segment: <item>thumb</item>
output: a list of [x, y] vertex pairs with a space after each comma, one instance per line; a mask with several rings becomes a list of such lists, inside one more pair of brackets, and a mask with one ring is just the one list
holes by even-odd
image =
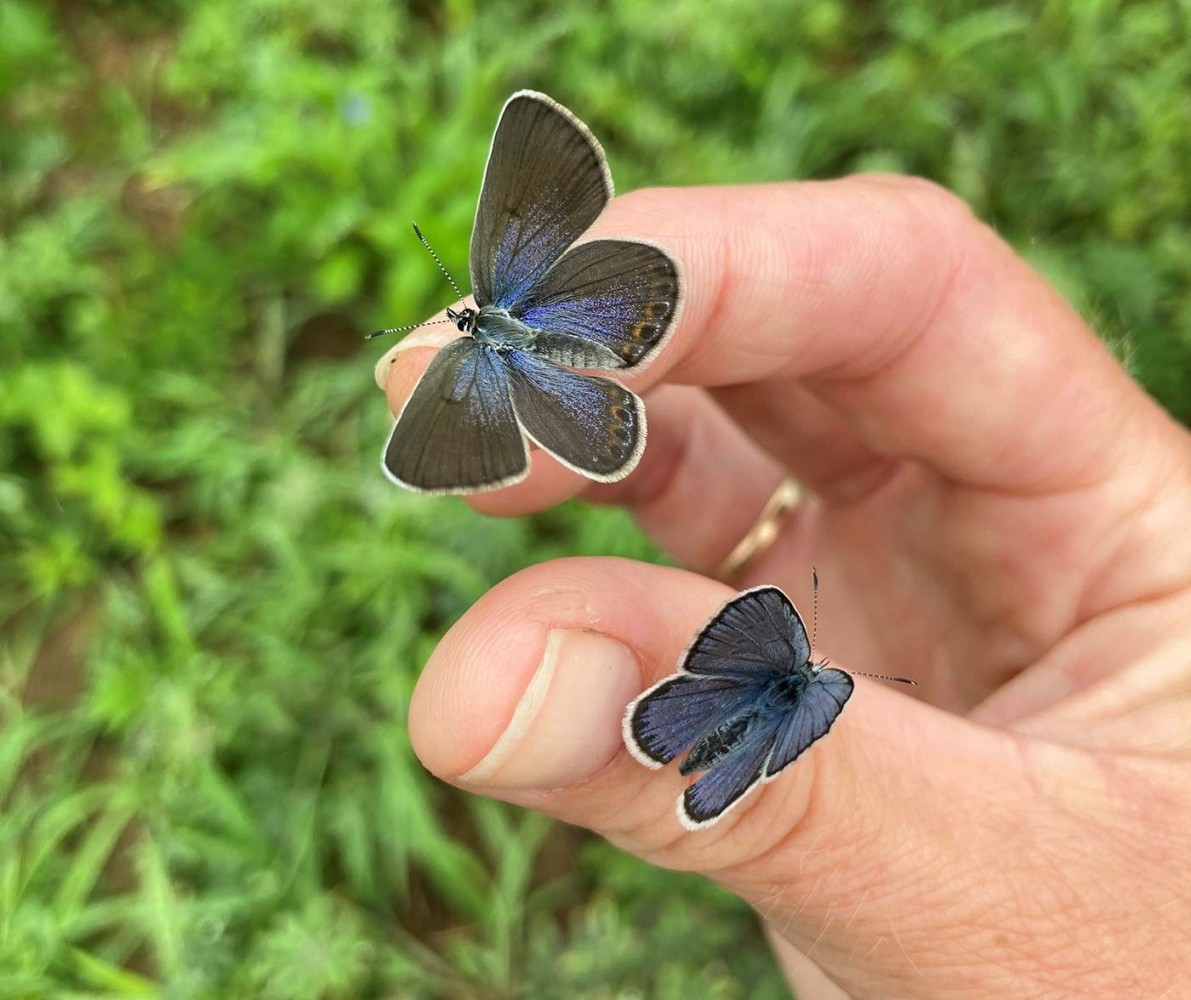
[[[692, 636], [730, 594], [725, 586], [683, 571], [613, 559], [568, 559], [529, 569], [503, 582], [469, 611], [441, 642], [418, 683], [408, 720], [415, 750], [430, 771], [464, 788], [526, 806], [591, 829], [658, 865], [703, 872], [750, 902], [793, 947], [808, 952], [832, 979], [857, 996], [953, 996], [956, 969], [973, 968], [976, 951], [983, 969], [996, 968], [998, 948], [1011, 963], [1012, 942], [989, 942], [988, 908], [1015, 905], [1033, 891], [1029, 867], [1013, 877], [1011, 858], [1032, 856], [1034, 790], [1012, 738], [927, 706], [862, 677], [830, 733], [711, 828], [688, 832], [677, 820], [674, 804], [688, 783], [673, 766], [655, 772], [634, 761], [622, 743], [621, 722], [627, 703], [672, 670]], [[1003, 884], [990, 899], [990, 872]]]

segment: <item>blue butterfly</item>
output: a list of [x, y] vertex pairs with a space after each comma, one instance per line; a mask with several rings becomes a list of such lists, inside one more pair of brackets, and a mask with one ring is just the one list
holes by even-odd
[[398, 416], [383, 454], [382, 469], [392, 481], [421, 493], [466, 494], [498, 489], [523, 480], [529, 473], [529, 439], [566, 466], [595, 481], [610, 482], [625, 477], [638, 463], [647, 439], [643, 401], [614, 381], [569, 370], [632, 368], [655, 354], [672, 324], [681, 299], [678, 265], [663, 249], [637, 240], [599, 239], [573, 245], [605, 209], [614, 191], [603, 151], [586, 126], [568, 110], [544, 94], [521, 90], [506, 102], [495, 130], [478, 205], [468, 258], [476, 308], [447, 309], [447, 316], [463, 334], [436, 355]]
[[812, 650], [804, 624], [790, 599], [775, 586], [760, 586], [737, 595], [721, 608], [697, 635], [680, 660], [678, 671], [650, 688], [627, 707], [623, 725], [624, 742], [633, 757], [650, 768], [660, 768], [690, 750], [678, 769], [682, 775], [706, 772], [685, 789], [677, 804], [678, 819], [692, 831], [712, 825], [760, 783], [774, 778], [828, 731], [853, 692], [853, 680], [846, 672], [810, 662]]

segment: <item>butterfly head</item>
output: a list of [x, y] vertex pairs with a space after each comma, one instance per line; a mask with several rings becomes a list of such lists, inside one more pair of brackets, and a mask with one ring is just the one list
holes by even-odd
[[477, 311], [469, 307], [465, 307], [457, 311], [448, 307], [446, 311], [448, 317], [457, 327], [462, 333], [470, 333], [474, 329], [477, 316]]
[[808, 676], [812, 677], [816, 676], [829, 666], [830, 662], [829, 658], [825, 657], [817, 661], [811, 661], [807, 663], [803, 670]]

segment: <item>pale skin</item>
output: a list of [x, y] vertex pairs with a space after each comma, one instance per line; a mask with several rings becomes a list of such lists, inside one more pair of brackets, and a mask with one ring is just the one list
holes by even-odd
[[[625, 381], [647, 398], [650, 438], [639, 468], [620, 484], [593, 486], [535, 451], [531, 476], [519, 485], [469, 500], [482, 513], [518, 517], [575, 495], [628, 506], [651, 536], [690, 570], [587, 557], [537, 565], [497, 585], [450, 630], [424, 668], [409, 713], [410, 736], [424, 765], [449, 782], [575, 823], [656, 864], [701, 872], [748, 900], [761, 916], [799, 998], [1191, 997], [1191, 436], [1135, 385], [1077, 314], [957, 199], [924, 181], [871, 175], [827, 183], [642, 191], [616, 200], [592, 232], [654, 240], [682, 262], [687, 297], [672, 337], [655, 360]], [[689, 778], [640, 766], [622, 747], [619, 719], [628, 700], [672, 670], [693, 632], [736, 590], [766, 582], [783, 587], [809, 619], [812, 564], [822, 578], [817, 653], [843, 669], [904, 675], [920, 682], [913, 690], [862, 678], [834, 729], [790, 768], [705, 832], [684, 831], [673, 803]], [[772, 546], [728, 586], [705, 575], [736, 545], [787, 472], [811, 492]], [[450, 326], [420, 331], [377, 369], [395, 412]]]

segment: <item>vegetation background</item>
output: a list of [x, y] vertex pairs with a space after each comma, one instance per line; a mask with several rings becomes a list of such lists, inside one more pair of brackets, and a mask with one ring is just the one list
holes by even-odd
[[491, 584], [522, 566], [568, 552], [658, 557], [622, 513], [570, 506], [521, 522], [487, 522], [453, 500], [419, 498], [390, 487], [376, 466], [390, 417], [372, 382], [373, 359], [389, 345], [362, 343], [364, 331], [429, 315], [449, 292], [409, 229], [418, 220], [459, 275], [495, 113], [512, 89], [537, 86], [574, 108], [604, 141], [620, 187], [820, 177], [876, 168], [921, 173], [952, 187], [1057, 283], [1173, 414], [1191, 421], [1191, 7], [1186, 0], [1052, 0], [1036, 3], [726, 0], [513, 2], [345, 0], [160, 0], [156, 2], [0, 1], [0, 997], [340, 998], [353, 997], [780, 997], [785, 991], [748, 910], [698, 879], [652, 870], [579, 833], [436, 785], [410, 754], [403, 717], [415, 676], [438, 635]]

